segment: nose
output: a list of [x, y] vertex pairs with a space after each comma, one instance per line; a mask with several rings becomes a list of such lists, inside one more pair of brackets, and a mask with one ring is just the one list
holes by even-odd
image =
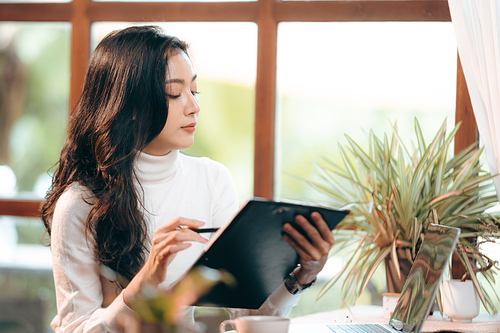
[[201, 109], [197, 95], [191, 94], [187, 107], [188, 114], [195, 114], [199, 113]]

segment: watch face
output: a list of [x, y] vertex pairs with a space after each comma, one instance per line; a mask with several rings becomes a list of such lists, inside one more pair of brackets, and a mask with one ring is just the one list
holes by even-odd
[[297, 287], [297, 281], [293, 275], [294, 274], [290, 274], [285, 280], [284, 283], [287, 290], [290, 294], [295, 295], [299, 289]]
[[299, 294], [303, 292], [307, 289], [313, 286], [316, 281], [316, 279], [312, 282], [304, 285], [300, 284], [295, 275], [293, 272], [285, 279], [285, 286], [289, 293], [293, 295], [295, 295]]
[[301, 293], [314, 284], [316, 280], [315, 280], [310, 283], [305, 285], [301, 285], [296, 278], [293, 272], [285, 279], [284, 283], [286, 288], [290, 294], [294, 295], [299, 294]]

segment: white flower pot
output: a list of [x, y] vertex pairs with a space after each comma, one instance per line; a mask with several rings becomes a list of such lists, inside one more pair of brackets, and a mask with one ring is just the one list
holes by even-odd
[[447, 281], [443, 281], [443, 311], [445, 315], [449, 317], [451, 321], [470, 322], [479, 314], [480, 306], [480, 301], [479, 296], [476, 291], [473, 284], [470, 280], [463, 282], [459, 280], [451, 280]]

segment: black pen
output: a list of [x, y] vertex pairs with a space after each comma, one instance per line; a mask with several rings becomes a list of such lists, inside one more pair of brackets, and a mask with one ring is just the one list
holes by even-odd
[[200, 228], [198, 229], [190, 229], [193, 231], [199, 233], [211, 233], [215, 232], [220, 228]]

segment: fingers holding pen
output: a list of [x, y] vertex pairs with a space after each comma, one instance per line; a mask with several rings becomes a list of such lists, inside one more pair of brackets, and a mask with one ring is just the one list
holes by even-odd
[[193, 219], [177, 217], [162, 225], [155, 229], [153, 237], [151, 241], [151, 248], [145, 264], [128, 285], [124, 292], [124, 301], [128, 304], [128, 300], [138, 294], [146, 287], [156, 287], [165, 280], [167, 273], [167, 268], [179, 252], [187, 249], [192, 246], [192, 242], [206, 243], [208, 240], [192, 230], [202, 226], [206, 223]]
[[198, 228], [205, 223], [192, 219], [177, 217], [167, 223], [155, 229], [154, 235], [152, 241], [152, 245], [148, 259], [143, 270], [145, 282], [151, 285], [156, 286], [165, 279], [167, 266], [174, 260], [178, 252], [182, 251], [192, 246], [192, 242], [198, 242], [203, 244], [209, 241], [199, 234], [189, 229]]
[[200, 234], [193, 231], [188, 228], [179, 228], [167, 232], [163, 232], [160, 230], [155, 231], [155, 235], [153, 238], [153, 247], [171, 252], [177, 252], [192, 245], [190, 242], [195, 242], [206, 243], [209, 241], [200, 235]]
[[175, 217], [174, 219], [156, 229], [159, 231], [163, 231], [166, 232], [173, 231], [177, 229], [196, 229], [201, 227], [205, 225], [205, 222], [194, 219], [179, 217]]
[[158, 249], [158, 253], [164, 254], [175, 253], [191, 246], [191, 242], [195, 242], [206, 243], [208, 240], [192, 230], [204, 225], [206, 223], [196, 220], [177, 217], [168, 223], [156, 229], [153, 239], [152, 246]]

